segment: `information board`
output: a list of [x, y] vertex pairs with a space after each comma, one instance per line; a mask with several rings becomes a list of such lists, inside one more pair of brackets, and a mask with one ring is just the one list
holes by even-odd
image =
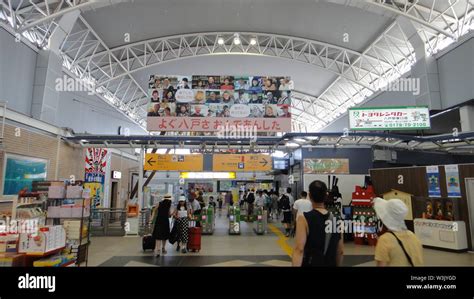
[[379, 130], [383, 131], [390, 130], [412, 130], [429, 129], [431, 128], [429, 111], [428, 107], [406, 106], [401, 107], [377, 107], [351, 108], [348, 110], [349, 116], [349, 122], [350, 130]]
[[270, 155], [256, 154], [214, 154], [213, 157], [213, 171], [219, 171], [252, 172], [264, 172], [272, 170], [272, 159]]
[[164, 154], [151, 154], [145, 154], [144, 170], [157, 171], [203, 171], [203, 155], [198, 154], [186, 155]]

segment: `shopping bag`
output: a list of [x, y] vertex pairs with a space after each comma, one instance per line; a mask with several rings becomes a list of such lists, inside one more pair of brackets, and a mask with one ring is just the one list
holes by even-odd
[[176, 222], [175, 222], [171, 230], [170, 235], [169, 242], [172, 244], [176, 243], [176, 242], [178, 239], [178, 226]]

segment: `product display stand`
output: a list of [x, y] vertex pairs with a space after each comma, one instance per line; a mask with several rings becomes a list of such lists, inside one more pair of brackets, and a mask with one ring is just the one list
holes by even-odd
[[76, 198], [48, 198], [48, 213], [47, 220], [52, 222], [53, 225], [63, 225], [68, 232], [67, 235], [67, 242], [71, 249], [71, 253], [76, 254], [76, 265], [79, 266], [84, 262], [87, 267], [88, 259], [88, 251], [90, 243], [90, 237], [91, 213], [90, 200], [87, 198], [80, 197]]
[[375, 211], [372, 206], [372, 202], [375, 195], [373, 187], [370, 185], [366, 187], [356, 186], [356, 190], [352, 195], [353, 221], [360, 224], [354, 226], [354, 242], [358, 245], [368, 245], [375, 246], [377, 242], [377, 228], [378, 220]]

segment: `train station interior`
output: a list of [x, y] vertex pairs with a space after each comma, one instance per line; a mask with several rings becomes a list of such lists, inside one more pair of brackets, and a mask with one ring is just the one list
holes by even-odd
[[345, 229], [322, 236], [324, 256], [334, 240], [342, 259], [335, 264], [345, 267], [373, 267], [390, 264], [393, 254], [381, 254], [399, 245], [394, 238], [388, 250], [386, 230], [393, 231], [385, 215], [399, 210], [379, 210], [376, 201], [388, 209], [389, 203], [400, 204], [402, 231], [415, 239], [422, 262], [403, 256], [402, 266], [474, 267], [474, 89], [474, 3], [470, 0], [447, 1], [427, 0], [356, 1], [352, 0], [114, 0], [100, 1], [0, 0], [0, 267], [287, 267], [303, 265], [311, 254], [310, 238], [317, 238], [310, 216], [322, 210]]

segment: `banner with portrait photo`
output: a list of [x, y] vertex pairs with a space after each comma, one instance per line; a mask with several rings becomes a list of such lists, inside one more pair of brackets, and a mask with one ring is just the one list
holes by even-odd
[[89, 189], [90, 195], [93, 201], [93, 207], [97, 208], [104, 207], [106, 203], [107, 192], [106, 179], [108, 171], [110, 168], [110, 153], [107, 149], [95, 148], [88, 148], [84, 150], [85, 171], [84, 186], [85, 189]]
[[226, 125], [254, 126], [257, 131], [274, 132], [285, 132], [291, 130], [291, 115], [290, 111], [293, 82], [290, 77], [240, 76], [199, 75], [185, 76], [172, 75], [168, 76], [158, 75], [151, 75], [149, 81], [149, 95], [150, 99], [147, 109], [147, 127], [149, 131], [180, 131], [211, 132], [219, 131]]

